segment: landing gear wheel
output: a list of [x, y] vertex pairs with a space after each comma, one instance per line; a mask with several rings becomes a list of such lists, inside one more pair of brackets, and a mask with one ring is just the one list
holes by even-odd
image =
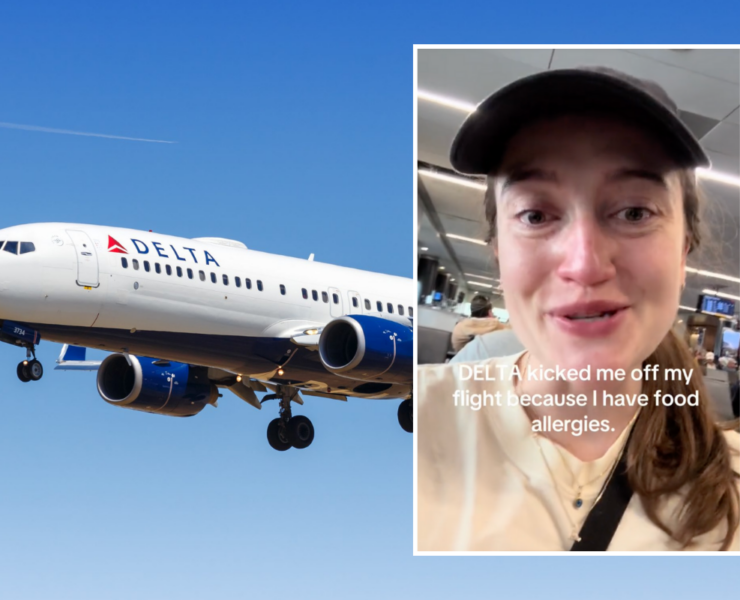
[[300, 449], [307, 448], [312, 442], [314, 438], [314, 428], [312, 422], [305, 416], [299, 415], [291, 418], [288, 422], [287, 429], [288, 437], [293, 447]]
[[406, 399], [399, 405], [398, 412], [398, 421], [403, 430], [410, 433], [413, 433], [413, 403], [412, 399]]
[[281, 427], [281, 418], [276, 418], [269, 423], [267, 430], [267, 436], [268, 442], [273, 449], [280, 451], [285, 451], [291, 448], [291, 443], [287, 437], [286, 427]]
[[27, 365], [22, 362], [17, 365], [17, 375], [21, 382], [29, 382], [31, 379], [30, 375], [27, 370]]
[[35, 359], [26, 365], [26, 369], [25, 370], [27, 374], [32, 381], [37, 381], [42, 378], [44, 373], [42, 364], [37, 360]]

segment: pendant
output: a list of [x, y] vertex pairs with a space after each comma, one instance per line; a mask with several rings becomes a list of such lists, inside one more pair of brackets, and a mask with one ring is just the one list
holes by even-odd
[[575, 542], [580, 542], [581, 540], [581, 538], [575, 528], [574, 528], [572, 533], [571, 535], [571, 539]]
[[578, 496], [574, 502], [574, 508], [578, 509], [582, 507], [583, 503], [583, 500], [579, 497]]

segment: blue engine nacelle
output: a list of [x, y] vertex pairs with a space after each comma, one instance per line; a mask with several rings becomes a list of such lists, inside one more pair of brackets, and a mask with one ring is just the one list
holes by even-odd
[[98, 371], [97, 386], [101, 397], [108, 403], [125, 408], [147, 412], [172, 416], [192, 416], [199, 413], [206, 405], [214, 403], [218, 396], [218, 389], [208, 380], [206, 368], [200, 367], [192, 367], [186, 364], [122, 354], [112, 354], [103, 361]]
[[331, 372], [352, 379], [367, 381], [412, 384], [413, 378], [413, 332], [411, 327], [394, 321], [366, 315], [354, 315], [337, 318], [326, 325], [319, 339], [319, 354], [324, 367]]

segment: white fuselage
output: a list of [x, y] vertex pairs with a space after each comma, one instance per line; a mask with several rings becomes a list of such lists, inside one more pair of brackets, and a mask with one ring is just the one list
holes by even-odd
[[[342, 315], [365, 314], [408, 323], [413, 314], [415, 285], [412, 280], [249, 250], [226, 241], [203, 241], [119, 228], [77, 224], [43, 223], [0, 229], [0, 241], [27, 242], [25, 253], [0, 251], [0, 319], [38, 325], [46, 339], [101, 348], [108, 351], [134, 351], [138, 339], [158, 340], [155, 347], [173, 347], [161, 358], [180, 359], [197, 356], [197, 345], [208, 339], [211, 347], [198, 364], [240, 372], [265, 358], [264, 352], [255, 363], [250, 356], [238, 356], [239, 352], [215, 349], [219, 339], [253, 338], [285, 341]], [[188, 346], [187, 353], [177, 346]]]

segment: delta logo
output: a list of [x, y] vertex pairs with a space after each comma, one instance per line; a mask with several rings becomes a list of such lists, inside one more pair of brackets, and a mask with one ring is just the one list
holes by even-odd
[[127, 250], [123, 246], [123, 245], [116, 240], [116, 239], [109, 235], [108, 238], [108, 252], [115, 253], [128, 254]]
[[[172, 257], [179, 261], [188, 262], [188, 252], [193, 263], [200, 264], [196, 255], [202, 252], [202, 257], [205, 261], [206, 266], [213, 264], [220, 268], [220, 265], [217, 261], [208, 251], [204, 250], [199, 252], [195, 248], [185, 247], [181, 247], [181, 257], [174, 245], [169, 245], [169, 250], [165, 249], [163, 244], [159, 242], [151, 241], [149, 243], [159, 257], [168, 259]], [[125, 247], [113, 237], [108, 235], [108, 253], [130, 254]], [[136, 251], [140, 255], [150, 254], [149, 245], [143, 241], [131, 238], [131, 242]], [[171, 255], [166, 253], [171, 251]]]

